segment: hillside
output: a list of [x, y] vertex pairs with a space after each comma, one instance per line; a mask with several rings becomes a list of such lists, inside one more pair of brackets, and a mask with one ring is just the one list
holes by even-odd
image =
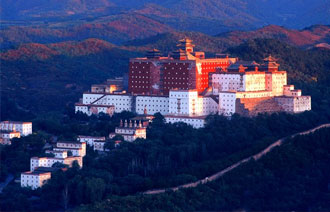
[[324, 43], [330, 43], [330, 26], [322, 25], [317, 25], [301, 30], [291, 30], [279, 26], [271, 25], [252, 31], [234, 31], [220, 34], [215, 36], [211, 36], [197, 32], [175, 32], [160, 34], [143, 39], [132, 40], [125, 43], [124, 46], [135, 50], [145, 51], [148, 49], [156, 48], [166, 53], [174, 50], [176, 42], [183, 37], [188, 37], [192, 39], [196, 45], [196, 49], [210, 53], [218, 53], [224, 51], [229, 47], [237, 46], [248, 40], [259, 39], [275, 39], [293, 46], [304, 48], [310, 48], [319, 45], [324, 46]]
[[[117, 47], [125, 50], [134, 51], [145, 52], [153, 48], [159, 49], [165, 54], [175, 50], [177, 41], [183, 37], [188, 37], [192, 39], [196, 45], [196, 50], [203, 51], [210, 53], [216, 53], [224, 51], [229, 47], [236, 46], [241, 44], [248, 40], [259, 39], [276, 39], [291, 45], [303, 48], [308, 48], [315, 47], [326, 48], [330, 40], [330, 26], [322, 25], [317, 25], [301, 30], [292, 30], [273, 25], [267, 26], [254, 31], [234, 31], [227, 33], [223, 33], [216, 36], [211, 36], [198, 32], [176, 32], [169, 29], [164, 29], [164, 31], [168, 30], [172, 32], [162, 33], [162, 29], [155, 26], [155, 33], [159, 34], [143, 39], [135, 39], [125, 42], [124, 45], [117, 45]], [[36, 35], [42, 31], [36, 30], [31, 32], [27, 35], [24, 27], [14, 33], [16, 34], [10, 38], [15, 41], [15, 36], [23, 37], [20, 34], [26, 34], [25, 38], [27, 43], [0, 53], [0, 57], [5, 60], [11, 60], [22, 59], [21, 57], [29, 58], [33, 56], [38, 57], [47, 57], [48, 54], [59, 54], [61, 52], [67, 55], [70, 54], [88, 54], [87, 50], [92, 53], [96, 53], [103, 49], [111, 48], [114, 45], [100, 39], [88, 39], [82, 42], [78, 45], [72, 45], [78, 42], [70, 41], [65, 41], [57, 43], [51, 43], [52, 37], [47, 37], [50, 43], [42, 44], [41, 42], [33, 43], [29, 43], [30, 40], [41, 40], [49, 34], [55, 33], [58, 37], [54, 40], [69, 39], [76, 32], [81, 37], [89, 37], [89, 35], [83, 35], [85, 30], [92, 29], [97, 26], [87, 26], [87, 25], [74, 32], [69, 35], [61, 31], [50, 31], [45, 34]], [[123, 27], [129, 25], [122, 24], [126, 19], [122, 19], [117, 25], [115, 20], [110, 26], [116, 28], [117, 32], [120, 31], [130, 37], [139, 36], [138, 30], [143, 36], [148, 34], [136, 25], [136, 30], [131, 25], [128, 27]], [[98, 31], [92, 30], [89, 34], [96, 35]], [[100, 31], [102, 31], [103, 24], [98, 25]], [[112, 39], [109, 37], [105, 36], [105, 40]], [[41, 51], [46, 55], [40, 55]], [[91, 41], [95, 41], [93, 45]], [[27, 38], [31, 36], [31, 39]]]
[[[308, 111], [300, 114], [292, 114], [282, 113], [269, 115], [263, 114], [252, 118], [233, 116], [231, 120], [217, 115], [208, 117], [206, 128], [196, 129], [183, 123], [165, 124], [163, 116], [158, 113], [148, 129], [147, 140], [139, 139], [134, 142], [122, 142], [119, 148], [113, 148], [114, 142], [107, 143], [112, 150], [100, 155], [88, 147], [82, 170], [74, 167], [64, 172], [60, 171], [53, 174], [51, 180], [39, 190], [33, 191], [21, 188], [19, 184], [13, 183], [7, 186], [0, 195], [0, 208], [4, 211], [61, 211], [67, 208], [77, 211], [80, 205], [86, 211], [166, 211], [232, 210], [243, 207], [252, 210], [275, 210], [283, 211], [285, 207], [305, 211], [304, 200], [308, 200], [308, 206], [315, 207], [325, 199], [317, 198], [327, 194], [327, 188], [329, 172], [329, 150], [328, 134], [314, 137], [307, 137], [302, 143], [299, 139], [296, 146], [290, 148], [284, 143], [279, 152], [277, 147], [274, 154], [269, 154], [270, 158], [263, 158], [256, 163], [248, 164], [248, 169], [241, 167], [229, 173], [219, 180], [207, 185], [176, 193], [168, 192], [162, 195], [151, 196], [139, 195], [144, 191], [157, 188], [167, 188], [202, 179], [239, 161], [262, 150], [280, 138], [310, 129], [330, 120], [330, 111], [323, 113]], [[2, 180], [8, 172], [20, 177], [20, 172], [29, 169], [29, 157], [43, 155], [45, 143], [51, 139], [46, 134], [56, 135], [61, 139], [72, 139], [82, 134], [107, 136], [119, 124], [120, 120], [132, 117], [135, 114], [124, 112], [111, 117], [104, 115], [91, 117], [67, 112], [65, 115], [52, 113], [33, 119], [35, 134], [15, 140], [12, 145], [0, 146], [0, 158], [3, 163], [0, 176]], [[66, 199], [63, 199], [62, 191], [67, 191]], [[21, 201], [25, 204], [14, 204]]]
[[128, 40], [147, 37], [161, 33], [174, 31], [171, 27], [158, 21], [152, 19], [148, 17], [135, 13], [122, 13], [116, 15], [103, 17], [94, 22], [88, 21], [64, 22], [54, 23], [41, 23], [30, 26], [10, 26], [6, 27], [0, 31], [1, 38], [0, 39], [0, 44], [2, 45], [2, 49], [26, 43], [50, 43], [73, 40], [78, 41], [90, 38], [96, 38], [105, 40], [117, 44]]
[[112, 44], [102, 40], [94, 39], [88, 39], [81, 42], [74, 42], [72, 41], [56, 43], [49, 44], [31, 43], [21, 45], [18, 49], [12, 49], [2, 53], [0, 53], [0, 59], [11, 61], [16, 60], [45, 60], [55, 56], [59, 56], [60, 55], [70, 57], [86, 56], [92, 54], [99, 54], [104, 51], [112, 49], [116, 47], [116, 46]]
[[330, 161], [330, 145], [328, 141], [330, 134], [330, 129], [322, 129], [314, 133], [287, 140], [285, 144], [275, 149], [259, 161], [252, 161], [247, 164], [240, 167], [216, 181], [190, 189], [181, 190], [176, 192], [168, 192], [164, 194], [156, 195], [139, 195], [123, 197], [113, 196], [104, 201], [90, 205], [81, 206], [78, 211], [151, 211], [157, 210], [164, 211], [249, 211], [326, 211], [330, 210], [328, 199], [330, 194], [329, 185], [330, 170], [328, 164]]
[[[161, 49], [165, 55], [174, 48], [177, 41], [183, 34], [165, 34], [150, 38], [147, 42], [143, 41], [135, 42], [135, 46], [119, 46], [97, 39], [90, 39], [80, 42], [65, 42], [49, 44], [25, 44], [16, 49], [12, 49], [0, 54], [2, 71], [1, 73], [2, 111], [4, 117], [8, 116], [7, 110], [12, 106], [28, 111], [38, 112], [63, 110], [66, 105], [77, 102], [82, 92], [88, 90], [93, 83], [100, 83], [111, 77], [122, 76], [128, 72], [128, 58], [144, 55], [145, 51], [153, 47]], [[313, 95], [313, 108], [317, 109], [328, 103], [327, 91], [325, 87], [329, 86], [329, 71], [330, 51], [323, 48], [315, 48], [307, 50], [303, 50], [275, 40], [260, 39], [246, 42], [236, 47], [229, 48], [226, 52], [246, 60], [255, 60], [259, 62], [270, 54], [278, 58], [282, 68], [288, 71], [289, 82], [293, 82], [297, 87], [302, 88], [304, 93]], [[216, 38], [197, 33], [191, 33], [192, 37], [196, 42], [198, 49], [210, 52], [218, 52], [227, 45]], [[314, 90], [315, 85], [323, 87], [323, 93], [319, 89]], [[11, 113], [14, 117], [17, 113]]]
[[41, 44], [28, 44], [22, 45], [18, 50], [11, 50], [1, 54], [1, 94], [2, 118], [4, 119], [9, 115], [5, 110], [11, 108], [6, 104], [13, 104], [24, 110], [36, 112], [52, 110], [53, 111], [63, 110], [67, 104], [71, 104], [77, 101], [82, 92], [88, 90], [93, 83], [101, 83], [110, 77], [121, 76], [128, 71], [128, 58], [139, 56], [138, 53], [121, 49], [110, 43], [95, 39], [89, 39], [81, 42], [68, 42], [51, 44], [47, 45]]
[[286, 28], [274, 25], [271, 25], [264, 27], [254, 31], [234, 31], [217, 35], [217, 37], [227, 39], [235, 43], [239, 44], [243, 42], [251, 39], [260, 38], [265, 38], [278, 39], [289, 44], [296, 46], [302, 47], [306, 47], [315, 45], [319, 43], [330, 43], [330, 26], [322, 25], [318, 25], [307, 28], [301, 30], [297, 30], [287, 29]]

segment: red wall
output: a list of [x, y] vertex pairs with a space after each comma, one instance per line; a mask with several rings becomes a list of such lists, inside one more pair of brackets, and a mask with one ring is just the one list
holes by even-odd
[[[209, 72], [215, 72], [217, 67], [227, 68], [230, 64], [226, 59], [215, 59], [211, 61], [203, 60], [198, 60], [202, 63], [201, 69], [201, 73], [199, 73], [196, 67], [196, 61], [194, 60], [187, 61], [173, 60], [162, 60], [158, 67], [154, 66], [153, 63], [146, 59], [134, 59], [134, 61], [130, 61], [129, 66], [129, 92], [136, 94], [162, 94], [167, 95], [171, 89], [180, 89], [184, 90], [193, 89], [197, 89], [200, 94], [209, 86]], [[156, 89], [151, 86], [158, 85]]]
[[177, 89], [188, 90], [192, 86], [193, 88], [193, 85], [189, 85], [190, 81], [190, 74], [189, 76], [190, 71], [189, 69], [191, 62], [172, 62], [168, 63], [168, 62], [163, 64], [163, 78], [164, 94], [167, 95], [171, 89]]
[[151, 86], [151, 79], [150, 62], [143, 61], [141, 62], [130, 62], [129, 65], [129, 85], [128, 83], [129, 89], [127, 90], [131, 93], [141, 94], [150, 92]]

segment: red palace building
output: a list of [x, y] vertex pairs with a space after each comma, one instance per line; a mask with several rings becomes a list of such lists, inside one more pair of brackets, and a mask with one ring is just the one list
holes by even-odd
[[194, 52], [194, 46], [191, 40], [183, 38], [177, 46], [178, 50], [173, 52], [169, 57], [162, 57], [159, 50], [155, 49], [147, 53], [146, 57], [142, 58], [136, 58], [130, 59], [129, 66], [129, 93], [136, 94], [153, 95], [168, 95], [170, 90], [175, 89], [185, 90], [194, 89], [201, 93], [209, 87], [209, 73], [214, 72], [220, 68], [225, 69], [229, 66], [237, 61], [237, 58], [229, 58], [228, 56], [222, 57], [221, 56], [214, 58], [205, 58], [205, 52]]

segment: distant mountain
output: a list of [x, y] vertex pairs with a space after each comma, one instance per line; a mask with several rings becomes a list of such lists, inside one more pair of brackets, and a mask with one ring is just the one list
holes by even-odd
[[90, 38], [97, 38], [106, 40], [113, 43], [119, 43], [132, 39], [148, 37], [159, 33], [170, 32], [175, 30], [165, 24], [145, 16], [135, 13], [123, 13], [116, 15], [103, 17], [94, 22], [82, 21], [75, 23], [70, 23], [66, 22], [56, 23], [51, 22], [32, 26], [8, 26], [0, 31], [0, 44], [2, 44], [2, 48], [6, 48], [14, 45], [15, 46], [22, 43], [29, 43], [33, 42], [40, 43], [49, 43], [72, 40], [78, 41]]
[[211, 36], [197, 32], [174, 32], [161, 34], [143, 39], [134, 40], [126, 42], [124, 45], [131, 49], [139, 51], [146, 51], [147, 49], [156, 48], [166, 53], [175, 49], [176, 42], [183, 37], [190, 37], [196, 45], [197, 50], [213, 53], [224, 51], [229, 47], [236, 46], [248, 40], [260, 38], [263, 39], [276, 39], [291, 45], [303, 48], [308, 48], [322, 46], [320, 47], [327, 46], [324, 44], [330, 43], [330, 26], [320, 25], [313, 26], [302, 30], [292, 30], [282, 27], [274, 25], [270, 25], [259, 29], [251, 31], [234, 31], [220, 34], [215, 36]]
[[[2, 29], [11, 26], [23, 25], [45, 30], [55, 28], [59, 30], [74, 30], [85, 24], [92, 26], [97, 25], [101, 23], [106, 24], [111, 22], [117, 20], [116, 26], [120, 25], [124, 28], [129, 28], [133, 25], [132, 30], [137, 32], [136, 38], [142, 38], [139, 30], [134, 27], [136, 25], [144, 29], [143, 32], [149, 37], [155, 30], [155, 24], [160, 28], [159, 31], [164, 31], [164, 29], [174, 29], [178, 31], [195, 31], [213, 35], [234, 30], [250, 30], [269, 25], [279, 25], [291, 28], [301, 28], [312, 25], [319, 24], [330, 24], [330, 3], [326, 0], [291, 0], [293, 1], [281, 0], [274, 1], [266, 0], [152, 0], [128, 0], [124, 1], [120, 0], [91, 0], [87, 1], [79, 0], [35, 0], [31, 1], [15, 0], [2, 0], [0, 9], [2, 24]], [[132, 38], [131, 34], [126, 37], [124, 33], [115, 35], [111, 41], [121, 42], [128, 37]], [[104, 27], [107, 32], [108, 27]], [[121, 22], [121, 19], [127, 20]], [[154, 23], [150, 25], [150, 21]]]
[[16, 20], [28, 18], [45, 18], [67, 16], [82, 15], [87, 15], [99, 13], [103, 13], [115, 5], [107, 0], [90, 0], [86, 1], [82, 0], [35, 0], [31, 1], [19, 0], [2, 0], [1, 7], [2, 19], [9, 20]]
[[[133, 21], [130, 28], [124, 28], [129, 24], [123, 25], [119, 24], [127, 20], [126, 14], [121, 20], [117, 19], [111, 22], [111, 31], [109, 25], [103, 24], [95, 25], [91, 26], [86, 24], [69, 33], [59, 30], [52, 29], [48, 31], [44, 31], [36, 29], [32, 30], [29, 34], [25, 31], [26, 27], [20, 27], [21, 31], [17, 31], [13, 34], [7, 34], [8, 38], [15, 39], [15, 36], [26, 36], [26, 41], [34, 41], [31, 43], [23, 44], [4, 52], [0, 53], [0, 58], [4, 60], [21, 60], [38, 59], [43, 60], [58, 55], [71, 56], [81, 56], [91, 54], [95, 54], [112, 48], [116, 48], [125, 51], [141, 52], [142, 53], [154, 48], [161, 50], [165, 55], [176, 49], [177, 40], [187, 37], [191, 38], [196, 45], [196, 50], [211, 53], [216, 53], [224, 51], [229, 47], [236, 46], [246, 41], [259, 38], [276, 39], [291, 45], [303, 48], [312, 48], [314, 47], [327, 48], [330, 42], [330, 26], [320, 25], [313, 26], [302, 30], [293, 30], [274, 25], [270, 25], [253, 31], [234, 31], [213, 36], [208, 35], [198, 32], [177, 32], [166, 27], [163, 31], [170, 30], [164, 34], [157, 26], [155, 22], [155, 28], [154, 35], [143, 39], [134, 39], [126, 42], [122, 45], [116, 45], [109, 42], [115, 34], [119, 35], [124, 34], [131, 37], [139, 35], [147, 35], [143, 28], [138, 28], [136, 24], [135, 32], [133, 29]], [[73, 35], [76, 35], [83, 39], [89, 35], [93, 35], [93, 37], [101, 37], [101, 39], [92, 38], [81, 41], [64, 41], [72, 39]], [[44, 44], [34, 42], [39, 39], [49, 41]], [[107, 31], [102, 31], [103, 27], [109, 27]], [[58, 40], [65, 40], [61, 42], [56, 42]], [[160, 34], [156, 34], [158, 29]], [[141, 16], [140, 22], [144, 16]], [[113, 29], [117, 29], [116, 33]], [[132, 32], [131, 36], [128, 32]], [[53, 38], [55, 42], [51, 42]]]
[[330, 42], [330, 26], [318, 25], [308, 28], [301, 30], [293, 30], [278, 26], [274, 25], [271, 25], [264, 27], [254, 31], [236, 31], [225, 33], [219, 34], [217, 37], [225, 38], [235, 43], [241, 43], [247, 40], [258, 38], [267, 38], [278, 39], [292, 45], [303, 47], [313, 45], [324, 42]]
[[73, 41], [48, 44], [30, 43], [21, 45], [18, 49], [12, 49], [0, 54], [0, 58], [4, 60], [45, 60], [55, 56], [59, 56], [60, 55], [70, 57], [75, 57], [88, 55], [93, 54], [101, 53], [105, 51], [109, 50], [117, 46], [103, 40], [95, 39], [88, 39], [81, 42], [73, 42]]

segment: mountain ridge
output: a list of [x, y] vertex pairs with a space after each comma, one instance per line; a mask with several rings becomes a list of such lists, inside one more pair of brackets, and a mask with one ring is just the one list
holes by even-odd
[[[288, 44], [302, 48], [312, 48], [316, 47], [325, 48], [329, 45], [330, 39], [330, 26], [326, 25], [317, 25], [298, 30], [287, 29], [283, 27], [274, 25], [270, 25], [253, 31], [235, 31], [219, 34], [215, 36], [211, 36], [198, 32], [181, 32], [171, 31], [163, 33], [155, 33], [155, 35], [142, 39], [134, 39], [126, 42], [121, 45], [111, 42], [102, 36], [83, 39], [79, 41], [69, 39], [74, 35], [66, 34], [68, 40], [47, 43], [37, 42], [28, 42], [7, 50], [3, 50], [0, 54], [0, 58], [6, 60], [13, 60], [32, 57], [34, 52], [36, 58], [45, 59], [53, 55], [61, 55], [59, 54], [78, 56], [96, 53], [108, 49], [115, 47], [123, 50], [140, 52], [142, 53], [154, 48], [158, 48], [165, 54], [175, 50], [177, 41], [185, 37], [191, 38], [196, 45], [196, 50], [212, 53], [218, 53], [224, 51], [230, 47], [236, 46], [248, 40], [260, 38], [273, 39], [278, 39]], [[92, 27], [99, 27], [101, 31], [103, 24], [90, 26], [89, 24], [82, 27], [85, 28], [77, 31], [80, 32], [86, 29], [95, 29]], [[125, 32], [127, 29], [118, 24], [118, 30]], [[62, 32], [57, 31], [52, 31], [58, 35]], [[115, 22], [111, 26], [116, 27]], [[34, 29], [38, 32], [38, 29]]]
[[[43, 0], [28, 1], [18, 0], [3, 0], [0, 9], [1, 18], [2, 38], [1, 44], [15, 45], [19, 43], [30, 42], [42, 42], [43, 37], [35, 33], [36, 29], [42, 33], [51, 37], [49, 40], [58, 42], [64, 40], [53, 36], [54, 32], [60, 35], [71, 33], [71, 39], [85, 39], [99, 35], [100, 40], [107, 37], [109, 41], [118, 44], [133, 39], [140, 39], [160, 33], [175, 31], [193, 31], [211, 35], [237, 30], [253, 30], [271, 24], [297, 29], [316, 24], [330, 24], [329, 18], [330, 3], [324, 0], [296, 0], [288, 2], [284, 0], [273, 1], [255, 0], [236, 0], [232, 1], [226, 0], [222, 1], [212, 0], [181, 0], [177, 1], [171, 0], [143, 0], [139, 1], [129, 0], [125, 1], [115, 0], [93, 0], [89, 1], [75, 0], [49, 1]], [[22, 37], [15, 36], [15, 31], [19, 31]], [[317, 10], [317, 15], [313, 12]]]

